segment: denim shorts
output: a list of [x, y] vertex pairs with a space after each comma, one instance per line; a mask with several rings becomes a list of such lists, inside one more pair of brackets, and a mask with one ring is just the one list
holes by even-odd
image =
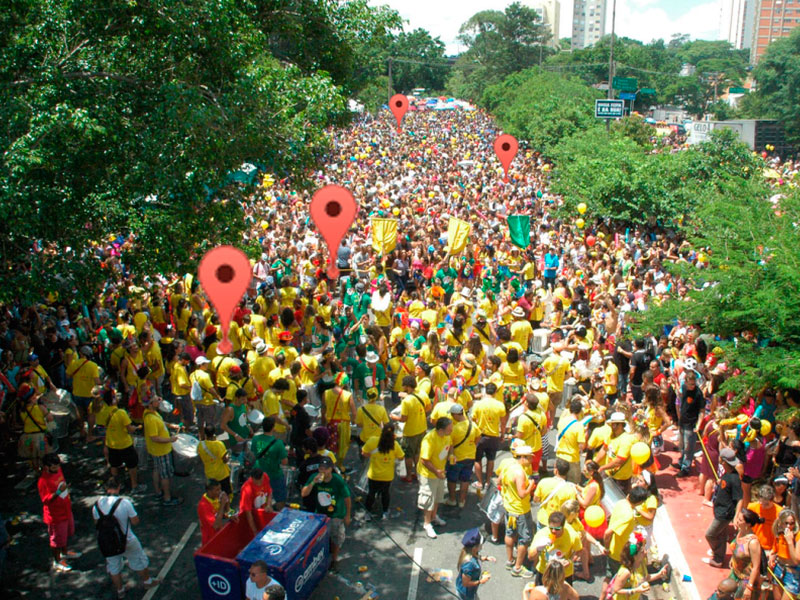
[[474, 459], [466, 459], [452, 464], [447, 464], [445, 469], [446, 473], [446, 478], [448, 482], [470, 482], [472, 475], [474, 463]]

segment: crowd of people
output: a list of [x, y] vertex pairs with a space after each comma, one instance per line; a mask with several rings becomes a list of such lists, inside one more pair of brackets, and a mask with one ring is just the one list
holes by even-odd
[[[147, 558], [131, 527], [139, 523], [133, 503], [118, 494], [156, 494], [167, 510], [179, 510], [185, 499], [196, 509], [205, 543], [231, 518], [244, 519], [255, 535], [261, 528], [256, 511], [293, 502], [330, 517], [333, 571], [356, 509], [351, 488], [364, 460], [365, 509], [371, 519], [387, 518], [395, 485], [414, 486], [426, 536], [434, 540], [447, 524], [438, 509], [480, 502], [490, 524], [488, 540], [476, 529], [465, 532], [455, 585], [460, 598], [471, 599], [490, 576], [481, 567], [483, 542], [505, 545], [507, 576], [528, 579], [524, 599], [578, 598], [571, 582], [590, 577], [589, 567], [600, 554], [607, 565], [602, 598], [637, 600], [656, 581], [669, 581], [670, 565], [653, 551], [653, 524], [660, 499], [655, 477], [663, 450], [676, 444], [682, 455], [673, 472], [679, 477], [698, 477], [703, 500], [713, 505], [714, 521], [708, 526], [709, 564], [722, 568], [729, 542], [734, 543], [729, 575], [716, 595], [795, 594], [800, 557], [794, 488], [799, 481], [800, 423], [776, 424], [776, 414], [794, 398], [766, 388], [741, 406], [718, 389], [730, 374], [723, 343], [679, 318], [654, 335], [630, 340], [628, 317], [671, 295], [685, 297], [688, 284], [665, 268], [667, 262], [701, 266], [704, 257], [669, 230], [614, 229], [603, 222], [580, 228], [557, 212], [561, 201], [548, 190], [550, 167], [534, 150], [520, 149], [505, 184], [491, 146], [498, 128], [482, 110], [410, 112], [399, 136], [386, 118], [366, 118], [339, 133], [314, 182], [341, 184], [352, 191], [361, 206], [335, 257], [329, 257], [306, 209], [311, 193], [269, 176], [243, 205], [248, 229], [241, 243], [263, 249], [253, 263], [253, 277], [230, 325], [231, 353], [220, 352], [220, 322], [193, 274], [161, 274], [140, 288], [124, 269], [126, 237], [107, 245], [104, 257], [114, 278], [90, 304], [49, 297], [34, 306], [5, 305], [0, 313], [0, 381], [5, 434], [40, 475], [39, 486], [56, 571], [70, 571], [69, 539], [74, 530], [70, 494], [54, 450], [53, 406], [63, 388], [72, 394], [79, 438], [68, 453], [79, 456], [85, 444], [102, 443], [109, 473], [105, 495], [93, 508], [94, 519], [106, 523], [110, 511], [128, 537], [124, 552], [107, 556], [107, 569], [119, 597], [126, 593], [121, 577], [124, 558], [146, 588], [159, 583], [149, 575]], [[173, 492], [174, 449], [181, 432], [196, 436], [206, 484], [201, 498], [181, 498]], [[263, 565], [252, 565], [246, 598], [282, 598]], [[372, 217], [398, 220], [396, 243], [372, 246]], [[529, 245], [512, 244], [506, 216], [530, 215]], [[456, 249], [447, 232], [451, 217], [471, 225], [465, 248]], [[138, 477], [143, 455], [152, 463], [152, 487]], [[337, 281], [325, 276], [329, 259], [342, 271]], [[634, 460], [636, 444], [645, 444], [650, 453]]]

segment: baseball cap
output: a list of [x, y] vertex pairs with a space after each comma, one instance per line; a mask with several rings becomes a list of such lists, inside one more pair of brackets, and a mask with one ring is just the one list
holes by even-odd
[[462, 405], [460, 404], [455, 404], [451, 406], [449, 410], [450, 414], [462, 414], [464, 413], [464, 409]]
[[484, 541], [484, 539], [480, 532], [478, 528], [473, 528], [465, 532], [462, 538], [462, 545], [465, 547], [473, 547], [477, 545], [481, 545]]
[[331, 468], [331, 470], [334, 466], [333, 461], [329, 458], [331, 457], [324, 456], [320, 461], [319, 465], [318, 465], [320, 469], [323, 468]]
[[195, 359], [195, 364], [199, 366], [206, 364], [208, 364], [211, 362], [207, 357], [203, 356], [200, 356]]
[[28, 361], [31, 362], [37, 361], [39, 360], [39, 356], [37, 354], [33, 353], [30, 353], [28, 357]]
[[720, 459], [726, 462], [730, 465], [734, 467], [739, 465], [740, 463], [739, 459], [737, 458], [734, 450], [730, 448], [725, 448], [719, 452]]

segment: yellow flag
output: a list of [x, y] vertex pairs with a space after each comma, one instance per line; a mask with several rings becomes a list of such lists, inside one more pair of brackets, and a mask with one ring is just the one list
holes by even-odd
[[395, 249], [397, 240], [398, 227], [398, 223], [397, 219], [377, 218], [371, 219], [372, 231], [372, 245], [374, 250], [382, 255], [386, 255]]
[[471, 230], [471, 225], [463, 220], [451, 217], [448, 226], [448, 246], [450, 255], [457, 254], [464, 250], [467, 244]]

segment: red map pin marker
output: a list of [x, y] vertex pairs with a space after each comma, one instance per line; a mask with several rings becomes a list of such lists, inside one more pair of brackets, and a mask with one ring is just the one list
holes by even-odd
[[311, 217], [324, 239], [328, 248], [329, 258], [330, 263], [327, 272], [329, 278], [334, 279], [339, 276], [339, 270], [336, 266], [336, 259], [340, 243], [345, 234], [352, 223], [358, 210], [358, 204], [349, 190], [341, 186], [335, 185], [329, 185], [319, 189], [313, 194], [309, 209]]
[[203, 288], [219, 317], [223, 336], [217, 347], [220, 352], [227, 353], [231, 352], [233, 347], [229, 339], [229, 326], [236, 308], [246, 291], [251, 281], [251, 269], [249, 260], [246, 254], [240, 250], [231, 246], [219, 246], [207, 252], [203, 257], [198, 268], [198, 277]]
[[502, 134], [495, 139], [494, 146], [495, 152], [504, 169], [505, 175], [504, 182], [508, 184], [508, 172], [510, 165], [517, 153], [518, 149], [518, 142], [515, 137], [509, 134]]
[[398, 134], [401, 130], [401, 123], [404, 116], [408, 110], [409, 106], [408, 97], [402, 94], [396, 94], [389, 100], [389, 106], [397, 121], [398, 128], [397, 126]]

